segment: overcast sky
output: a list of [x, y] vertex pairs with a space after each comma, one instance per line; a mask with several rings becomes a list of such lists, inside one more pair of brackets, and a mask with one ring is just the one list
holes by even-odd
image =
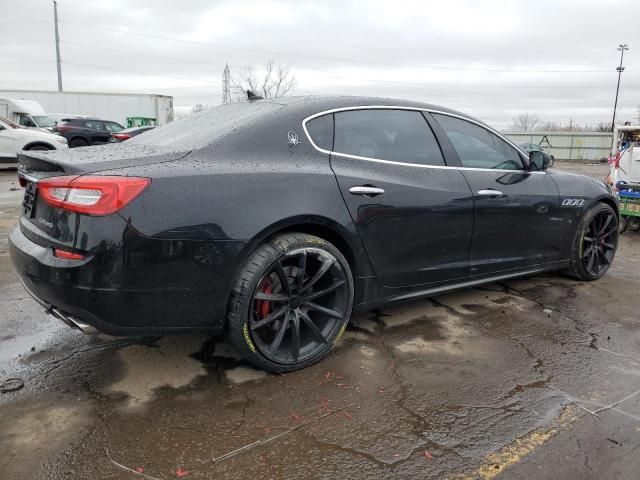
[[[619, 121], [636, 119], [640, 102], [640, 0], [566, 0], [370, 1], [130, 0], [58, 0], [64, 90], [70, 91], [138, 92], [174, 95], [176, 105], [220, 104], [222, 71], [227, 61], [233, 74], [248, 65], [259, 65], [270, 59], [290, 66], [298, 81], [293, 94], [344, 94], [408, 98], [442, 105], [470, 113], [500, 128], [508, 126], [515, 115], [526, 112], [535, 113], [544, 120], [584, 123], [611, 121], [619, 58], [618, 43], [628, 43], [631, 49], [625, 55], [619, 103]], [[28, 89], [51, 90], [57, 89], [52, 1], [41, 0], [0, 0], [0, 89]]]

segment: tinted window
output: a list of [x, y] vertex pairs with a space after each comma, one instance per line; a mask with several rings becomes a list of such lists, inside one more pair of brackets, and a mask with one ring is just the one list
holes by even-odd
[[522, 160], [517, 150], [500, 138], [486, 129], [467, 121], [446, 115], [434, 114], [439, 123], [447, 134], [457, 153], [464, 167], [496, 169], [513, 169], [520, 170], [524, 169]]
[[306, 128], [315, 145], [322, 149], [331, 151], [333, 148], [333, 115], [330, 114], [312, 119], [306, 123]]
[[114, 122], [105, 122], [105, 124], [107, 128], [110, 132], [118, 132], [124, 129], [123, 128], [118, 124]]
[[334, 151], [358, 156], [402, 162], [432, 165], [444, 165], [444, 160], [438, 144], [426, 121], [420, 112], [404, 110], [356, 110], [335, 113], [335, 130]]

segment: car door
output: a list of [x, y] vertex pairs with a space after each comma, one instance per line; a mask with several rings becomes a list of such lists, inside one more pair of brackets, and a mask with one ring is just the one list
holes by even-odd
[[95, 131], [92, 132], [93, 138], [93, 144], [103, 144], [108, 143], [110, 135], [110, 131], [107, 127], [107, 122], [99, 121], [95, 121]]
[[564, 226], [557, 212], [559, 205], [559, 193], [555, 182], [543, 171], [528, 171], [528, 160], [521, 152], [503, 138], [480, 123], [447, 114], [434, 113], [433, 117], [437, 120], [436, 132], [450, 141], [462, 172], [472, 189], [475, 205], [475, 217], [473, 237], [469, 258], [471, 275], [489, 274], [562, 260], [562, 234]]
[[[334, 143], [332, 150], [331, 163], [343, 197], [379, 281], [386, 286], [395, 287], [418, 285], [464, 277], [468, 274], [468, 252], [472, 236], [473, 206], [470, 189], [460, 171], [447, 168], [438, 142], [421, 112], [416, 110], [390, 109], [353, 109], [334, 113], [335, 128]], [[328, 122], [331, 116], [327, 116], [320, 121]]]
[[13, 132], [14, 128], [0, 120], [0, 161], [10, 159], [15, 161], [16, 155], [16, 143]]

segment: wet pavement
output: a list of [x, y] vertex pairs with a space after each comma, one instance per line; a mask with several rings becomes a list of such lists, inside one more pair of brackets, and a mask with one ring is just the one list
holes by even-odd
[[[598, 283], [581, 283], [559, 275], [542, 275], [445, 295], [363, 315], [354, 320], [334, 352], [318, 365], [287, 375], [266, 374], [238, 359], [228, 347], [204, 336], [129, 339], [83, 335], [47, 315], [22, 289], [11, 267], [6, 244], [8, 229], [15, 221], [21, 192], [12, 183], [15, 173], [0, 173], [0, 383], [13, 376], [24, 380], [23, 389], [0, 394], [0, 471], [5, 479], [143, 479], [136, 469], [151, 479], [192, 478], [355, 478], [504, 478], [637, 478], [640, 470], [640, 340], [640, 233], [624, 234], [613, 269]], [[597, 164], [588, 172], [601, 178], [607, 168]]]

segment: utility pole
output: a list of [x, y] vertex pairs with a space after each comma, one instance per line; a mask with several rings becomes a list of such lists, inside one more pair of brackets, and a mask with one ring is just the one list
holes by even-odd
[[611, 130], [613, 132], [615, 128], [615, 121], [617, 106], [619, 90], [621, 78], [621, 73], [625, 70], [622, 64], [623, 62], [624, 51], [629, 50], [628, 44], [619, 44], [618, 49], [621, 53], [620, 60], [620, 65], [616, 69], [618, 73], [618, 78], [616, 92], [613, 115]]
[[56, 49], [57, 76], [58, 84], [58, 91], [63, 92], [62, 80], [61, 63], [60, 54], [59, 37], [58, 24], [57, 1], [53, 0], [54, 10], [55, 39]]
[[222, 82], [222, 104], [231, 104], [230, 81], [230, 70], [227, 62], [223, 71]]

